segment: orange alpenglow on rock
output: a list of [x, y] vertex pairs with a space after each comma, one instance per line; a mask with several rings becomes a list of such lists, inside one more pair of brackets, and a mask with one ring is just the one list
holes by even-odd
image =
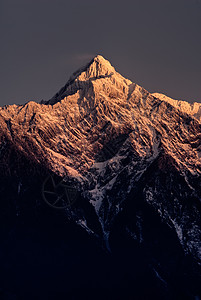
[[[186, 207], [182, 210], [184, 198], [187, 204], [192, 197], [195, 205], [200, 202], [201, 150], [200, 104], [191, 104], [181, 101], [177, 101], [158, 94], [152, 94], [143, 88], [120, 75], [103, 56], [98, 55], [88, 64], [74, 73], [63, 88], [56, 95], [46, 102], [38, 103], [32, 101], [22, 105], [13, 105], [0, 107], [0, 174], [17, 176], [19, 178], [37, 173], [39, 166], [60, 176], [65, 176], [80, 184], [80, 192], [93, 207], [102, 229], [104, 238], [108, 246], [109, 234], [113, 220], [121, 210], [121, 206], [133, 190], [139, 185], [140, 199], [145, 199], [175, 230], [182, 246], [197, 258], [201, 260], [198, 242], [200, 233], [198, 207], [186, 212]], [[89, 230], [83, 217], [82, 221], [75, 219]], [[188, 226], [184, 221], [183, 213], [188, 221]], [[176, 209], [180, 213], [175, 215]]]

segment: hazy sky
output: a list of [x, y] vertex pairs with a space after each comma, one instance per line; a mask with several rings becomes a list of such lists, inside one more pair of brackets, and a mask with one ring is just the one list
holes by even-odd
[[103, 0], [99, 1], [88, 0], [0, 0], [0, 33], [1, 39], [0, 56], [1, 60], [0, 71], [1, 90], [0, 105], [16, 103], [24, 103], [31, 100], [49, 99], [65, 84], [72, 72], [90, 60], [95, 54], [100, 54], [110, 61], [115, 68], [124, 76], [141, 85], [151, 92], [162, 92], [176, 99], [185, 99], [191, 101], [201, 101], [201, 0], [131, 0], [117, 1]]

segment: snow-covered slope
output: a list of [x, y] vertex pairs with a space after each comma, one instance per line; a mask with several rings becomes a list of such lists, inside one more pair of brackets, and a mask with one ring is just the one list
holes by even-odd
[[[133, 220], [137, 213], [133, 207], [137, 199], [149, 204], [166, 224], [175, 231], [182, 246], [186, 253], [191, 253], [196, 260], [201, 261], [200, 237], [201, 163], [201, 125], [192, 115], [199, 119], [200, 104], [189, 105], [164, 98], [157, 94], [153, 95], [138, 85], [123, 77], [101, 56], [96, 56], [88, 65], [74, 73], [65, 86], [49, 101], [41, 103], [29, 102], [24, 105], [13, 105], [0, 108], [0, 123], [1, 127], [0, 138], [0, 172], [4, 174], [15, 174], [23, 182], [22, 175], [30, 176], [40, 166], [74, 182], [82, 197], [89, 203], [97, 217], [102, 233], [97, 233], [89, 221], [87, 216], [77, 208], [68, 208], [67, 213], [77, 223], [93, 234], [102, 236], [108, 249], [110, 249], [110, 238], [115, 222], [129, 204], [133, 210]], [[132, 236], [136, 236], [132, 225], [124, 224], [125, 229]], [[29, 168], [22, 168], [24, 160], [28, 161]]]
[[152, 95], [161, 100], [165, 101], [169, 103], [181, 111], [190, 115], [193, 116], [200, 121], [201, 121], [201, 103], [196, 102], [190, 103], [186, 101], [180, 100], [175, 100], [163, 94], [157, 93], [152, 93]]

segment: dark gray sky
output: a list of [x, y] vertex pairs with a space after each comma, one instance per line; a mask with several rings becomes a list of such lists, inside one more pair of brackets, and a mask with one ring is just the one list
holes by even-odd
[[67, 81], [72, 72], [90, 60], [95, 54], [100, 54], [110, 61], [115, 68], [124, 76], [141, 85], [151, 92], [162, 92], [176, 99], [201, 102], [201, 0], [131, 0], [117, 1], [103, 0], [99, 1], [89, 0], [0, 0], [0, 35], [1, 39], [0, 56], [1, 60], [0, 73], [1, 88], [0, 105], [16, 103], [24, 103], [30, 100], [46, 100], [53, 96]]

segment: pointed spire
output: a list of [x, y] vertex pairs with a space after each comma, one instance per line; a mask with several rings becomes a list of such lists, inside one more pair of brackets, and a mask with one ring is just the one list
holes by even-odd
[[97, 55], [93, 60], [87, 71], [88, 71], [87, 74], [89, 77], [89, 78], [94, 77], [106, 76], [111, 74], [115, 72], [115, 70], [111, 65], [109, 61], [108, 61], [100, 55]]
[[[120, 88], [124, 92], [128, 87], [128, 85], [132, 83], [131, 81], [126, 79], [117, 72], [116, 72], [114, 67], [110, 63], [110, 62], [100, 55], [97, 55], [85, 66], [81, 68], [74, 72], [66, 84], [53, 98], [46, 102], [48, 104], [53, 104], [59, 101], [65, 97], [73, 94], [82, 89], [89, 88], [90, 83], [99, 79], [106, 78], [107, 85], [115, 85], [118, 89]], [[101, 85], [101, 80], [100, 83]]]
[[73, 80], [77, 78], [82, 81], [87, 80], [93, 78], [98, 78], [100, 77], [112, 75], [115, 71], [114, 66], [113, 68], [109, 61], [104, 58], [103, 56], [99, 55], [97, 55], [84, 67], [78, 70], [71, 76], [70, 80]]

